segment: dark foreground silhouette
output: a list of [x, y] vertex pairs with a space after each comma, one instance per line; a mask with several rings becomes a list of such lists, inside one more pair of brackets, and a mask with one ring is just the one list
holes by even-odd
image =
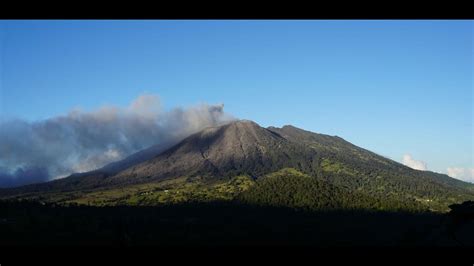
[[[329, 247], [389, 246], [415, 247], [452, 246], [474, 247], [474, 224], [469, 212], [469, 202], [462, 208], [454, 207], [450, 214], [387, 212], [353, 211], [339, 211], [309, 212], [284, 208], [260, 207], [227, 203], [186, 204], [157, 207], [139, 207], [121, 206], [115, 207], [63, 206], [47, 205], [31, 202], [0, 202], [0, 246], [51, 246], [86, 245], [131, 246], [153, 245], [164, 246], [223, 246], [248, 245], [281, 246], [281, 245]], [[456, 214], [455, 209], [463, 209], [460, 216]]]

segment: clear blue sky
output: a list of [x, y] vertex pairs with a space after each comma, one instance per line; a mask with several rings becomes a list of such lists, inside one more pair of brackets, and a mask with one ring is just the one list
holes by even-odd
[[158, 94], [166, 108], [202, 103], [224, 103], [226, 111], [240, 118], [251, 119], [263, 126], [292, 124], [311, 131], [340, 136], [353, 143], [399, 161], [407, 153], [427, 163], [430, 170], [445, 172], [447, 167], [473, 167], [473, 21], [0, 21], [0, 112], [4, 118], [18, 117], [32, 121], [67, 113], [71, 108], [79, 106], [91, 110], [105, 104], [124, 106], [143, 92]]

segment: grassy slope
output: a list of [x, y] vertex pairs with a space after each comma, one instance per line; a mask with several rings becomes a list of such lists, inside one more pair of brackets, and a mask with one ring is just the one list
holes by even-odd
[[122, 205], [144, 205], [149, 206], [173, 203], [198, 202], [223, 201], [228, 201], [233, 199], [241, 192], [248, 189], [253, 185], [254, 181], [247, 176], [237, 176], [229, 180], [222, 180], [209, 183], [198, 179], [190, 179], [184, 177], [157, 182], [130, 186], [126, 187], [88, 193], [74, 199], [64, 201], [64, 203], [70, 203], [85, 204], [99, 206]]

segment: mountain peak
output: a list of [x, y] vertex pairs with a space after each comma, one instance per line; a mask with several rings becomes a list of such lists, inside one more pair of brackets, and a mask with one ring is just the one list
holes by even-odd
[[250, 120], [236, 120], [221, 126], [208, 128], [190, 136], [152, 160], [122, 172], [118, 176], [125, 179], [131, 176], [150, 176], [157, 179], [179, 176], [198, 176], [202, 174], [218, 177], [229, 176], [235, 174], [249, 174], [254, 177], [277, 169], [281, 162], [286, 162], [292, 152], [288, 141], [280, 136]]
[[259, 125], [255, 122], [251, 120], [243, 119], [238, 119], [240, 120], [236, 120], [229, 123], [229, 124], [240, 125], [246, 125], [259, 126], [260, 128], [260, 125]]
[[255, 122], [250, 120], [242, 119], [237, 119], [239, 120], [235, 120], [218, 125], [214, 126], [208, 127], [204, 129], [200, 132], [196, 133], [197, 134], [208, 132], [213, 132], [218, 130], [219, 129], [227, 128], [229, 127], [236, 126], [243, 127], [241, 126], [254, 127], [261, 127]]

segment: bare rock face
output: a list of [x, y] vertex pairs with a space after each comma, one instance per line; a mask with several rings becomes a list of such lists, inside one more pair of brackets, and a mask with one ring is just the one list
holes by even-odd
[[[116, 182], [134, 177], [139, 178], [144, 177], [155, 179], [171, 177], [200, 175], [212, 178], [221, 178], [243, 173], [256, 176], [290, 166], [291, 153], [295, 153], [294, 144], [276, 133], [261, 127], [256, 122], [241, 120], [223, 126], [208, 128], [185, 139], [177, 145], [161, 154], [155, 158], [121, 172], [112, 181]], [[301, 150], [299, 156], [309, 150]]]

